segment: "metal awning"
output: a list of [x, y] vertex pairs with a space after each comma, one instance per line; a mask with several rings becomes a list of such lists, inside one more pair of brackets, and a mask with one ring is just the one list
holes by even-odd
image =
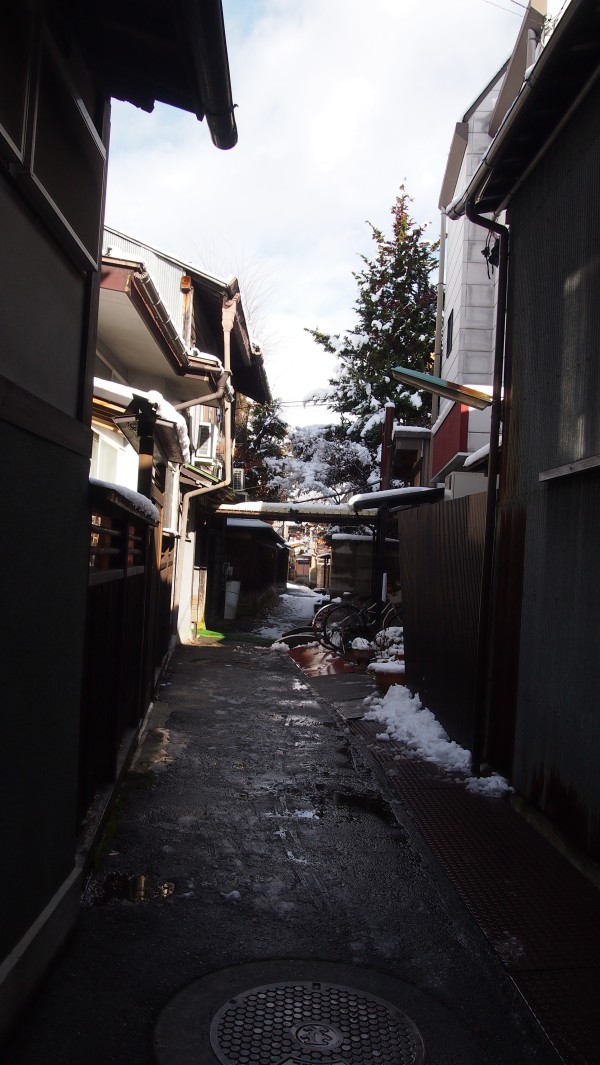
[[433, 375], [399, 366], [392, 369], [392, 378], [412, 388], [424, 390], [441, 396], [452, 401], [458, 401], [467, 406], [482, 410], [492, 405], [492, 396], [486, 393], [461, 384], [443, 379]]

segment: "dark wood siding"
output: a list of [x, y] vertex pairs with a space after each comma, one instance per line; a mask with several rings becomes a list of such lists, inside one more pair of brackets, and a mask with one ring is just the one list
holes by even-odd
[[[520, 189], [511, 204], [512, 257], [508, 315], [509, 349], [512, 353], [509, 432], [506, 436], [501, 510], [520, 511], [526, 518], [522, 547], [523, 580], [513, 778], [517, 789], [555, 822], [577, 846], [600, 858], [600, 716], [597, 703], [600, 686], [600, 554], [597, 543], [600, 526], [600, 472], [596, 469], [553, 480], [539, 480], [543, 472], [600, 455], [600, 146], [600, 88], [596, 86]], [[513, 553], [514, 566], [519, 566], [518, 551]], [[501, 551], [507, 541], [501, 529]]]
[[473, 711], [486, 497], [480, 494], [403, 512], [399, 517], [400, 571], [403, 600], [407, 679], [410, 686], [441, 722], [452, 739], [471, 750], [473, 727]]

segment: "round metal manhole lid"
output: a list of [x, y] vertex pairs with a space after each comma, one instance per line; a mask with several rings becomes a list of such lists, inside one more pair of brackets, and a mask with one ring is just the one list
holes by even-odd
[[420, 1065], [424, 1059], [424, 1045], [420, 1033], [412, 1021], [395, 1006], [364, 990], [317, 980], [303, 982], [291, 981], [263, 985], [237, 994], [222, 1005], [214, 1015], [210, 1028], [210, 1045], [218, 1061], [225, 1065], [359, 1065]]

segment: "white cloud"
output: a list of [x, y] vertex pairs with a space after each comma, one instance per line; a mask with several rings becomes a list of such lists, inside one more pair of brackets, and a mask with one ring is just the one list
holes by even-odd
[[[402, 181], [412, 197], [415, 221], [431, 221], [430, 238], [436, 239], [438, 224], [437, 200], [454, 125], [508, 56], [520, 26], [521, 8], [507, 0], [453, 0], [372, 0], [368, 7], [358, 0], [224, 0], [224, 10], [239, 143], [230, 153], [214, 149], [204, 122], [162, 106], [149, 116], [127, 105], [114, 103], [107, 209], [108, 224], [221, 275], [239, 274], [245, 306], [252, 302], [260, 311], [258, 323], [273, 391], [289, 401], [326, 384], [333, 364], [303, 330], [307, 326], [338, 333], [352, 326], [356, 286], [351, 272], [360, 269], [360, 253], [370, 255], [373, 247], [366, 219], [385, 230], [390, 224], [390, 210]], [[296, 422], [323, 420], [319, 410], [304, 418], [288, 409]]]

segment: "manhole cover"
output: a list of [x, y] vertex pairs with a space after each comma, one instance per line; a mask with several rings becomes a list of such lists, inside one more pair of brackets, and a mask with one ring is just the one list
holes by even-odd
[[330, 1065], [420, 1065], [424, 1056], [423, 1041], [416, 1027], [408, 1017], [393, 1005], [367, 992], [346, 986], [319, 981], [295, 982], [291, 981], [260, 986], [240, 993], [223, 1004], [212, 1020], [210, 1031], [211, 1048], [222, 1065], [307, 1065], [326, 1062]]

